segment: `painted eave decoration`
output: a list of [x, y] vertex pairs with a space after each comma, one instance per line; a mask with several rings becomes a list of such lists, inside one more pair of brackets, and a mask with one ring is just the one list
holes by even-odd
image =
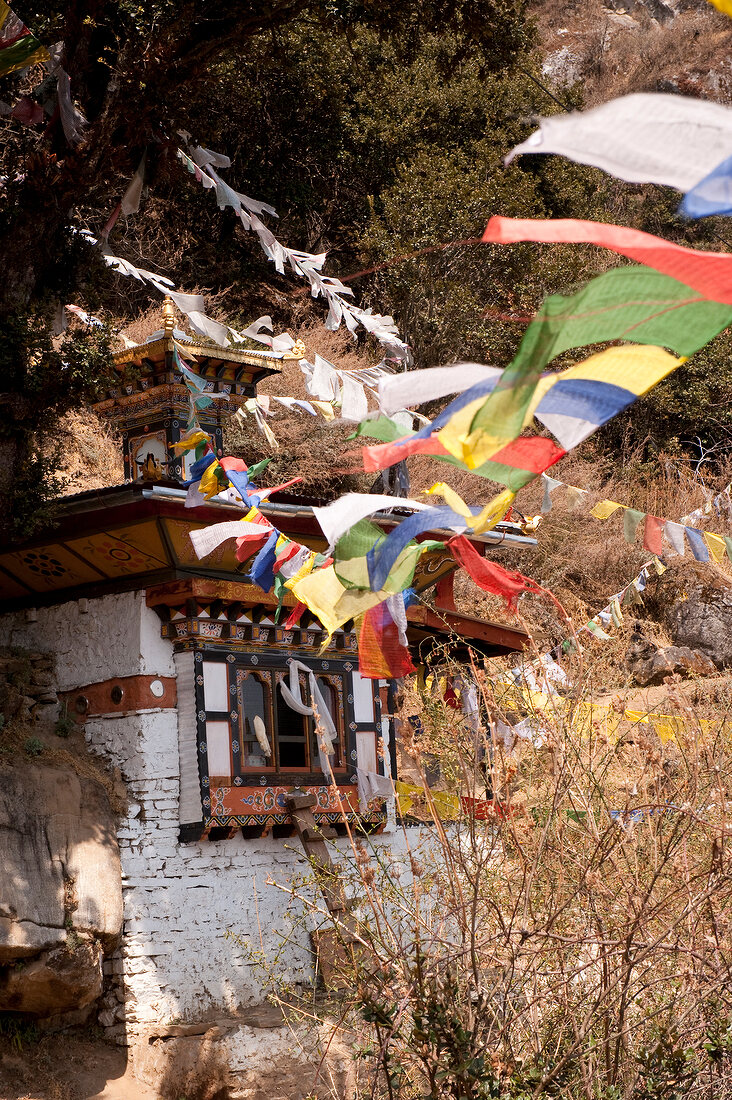
[[[7, 546], [0, 555], [0, 598], [7, 609], [48, 604], [131, 589], [147, 588], [150, 605], [174, 604], [182, 599], [237, 600], [249, 606], [276, 607], [276, 597], [247, 582], [248, 563], [237, 562], [233, 540], [221, 545], [201, 561], [195, 555], [190, 532], [241, 514], [239, 508], [217, 501], [195, 509], [185, 509], [185, 491], [174, 485], [129, 484], [72, 496], [61, 504], [57, 524], [39, 537]], [[527, 635], [517, 628], [460, 615], [453, 610], [432, 612], [416, 606], [409, 609], [410, 642], [419, 645], [431, 638], [447, 640], [459, 635], [478, 651], [493, 655], [523, 648]], [[325, 540], [310, 506], [270, 502], [261, 506], [284, 534], [298, 538], [316, 551], [325, 549]], [[454, 558], [443, 550], [423, 554], [413, 584], [417, 591], [429, 589], [455, 569]], [[397, 524], [396, 516], [377, 520], [386, 531]], [[291, 608], [297, 600], [287, 591], [283, 603]]]

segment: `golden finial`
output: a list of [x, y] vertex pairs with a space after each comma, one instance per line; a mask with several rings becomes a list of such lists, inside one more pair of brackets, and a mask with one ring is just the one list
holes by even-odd
[[172, 339], [175, 326], [175, 307], [171, 298], [166, 295], [162, 308], [162, 313], [164, 325], [164, 337], [168, 339]]
[[305, 343], [301, 340], [297, 340], [293, 345], [287, 355], [288, 358], [293, 358], [300, 359], [304, 358], [306, 351]]

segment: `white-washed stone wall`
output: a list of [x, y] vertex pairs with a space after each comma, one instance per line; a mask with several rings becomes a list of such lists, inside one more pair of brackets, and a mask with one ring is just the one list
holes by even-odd
[[[245, 839], [240, 834], [222, 841], [179, 842], [179, 762], [177, 710], [163, 709], [86, 720], [85, 735], [89, 749], [120, 769], [129, 794], [129, 808], [118, 829], [123, 881], [124, 925], [121, 946], [104, 967], [112, 984], [100, 1020], [120, 1043], [152, 1025], [198, 1020], [210, 1009], [232, 1010], [262, 1000], [262, 957], [289, 983], [309, 983], [314, 979], [309, 942], [309, 924], [299, 904], [272, 882], [288, 887], [309, 869], [296, 839]], [[0, 617], [0, 643], [32, 647], [57, 655], [59, 690], [72, 690], [85, 684], [128, 675], [176, 675], [172, 644], [161, 639], [159, 621], [138, 592], [38, 609], [36, 621], [28, 621], [24, 612]], [[400, 832], [378, 838], [378, 842], [404, 854]]]

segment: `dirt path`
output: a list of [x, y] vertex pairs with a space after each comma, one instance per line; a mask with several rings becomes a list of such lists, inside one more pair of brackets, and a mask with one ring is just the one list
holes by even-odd
[[157, 1100], [157, 1094], [135, 1079], [128, 1067], [126, 1051], [99, 1040], [82, 1036], [57, 1034], [34, 1042], [23, 1043], [20, 1049], [8, 1039], [0, 1038], [0, 1100]]

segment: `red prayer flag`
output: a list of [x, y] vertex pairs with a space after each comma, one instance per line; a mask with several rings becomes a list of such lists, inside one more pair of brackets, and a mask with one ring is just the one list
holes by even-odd
[[447, 545], [453, 557], [468, 573], [477, 585], [484, 591], [501, 596], [505, 599], [508, 609], [515, 610], [518, 596], [523, 592], [545, 593], [543, 589], [534, 581], [517, 572], [510, 572], [496, 563], [482, 557], [475, 549], [467, 537], [461, 534], [450, 539]]
[[257, 532], [250, 532], [238, 537], [236, 541], [237, 548], [236, 557], [238, 561], [245, 562], [264, 546], [274, 529], [269, 521], [258, 511], [254, 516], [248, 518], [248, 522], [262, 525], [262, 531], [261, 535]]
[[297, 603], [288, 617], [284, 625], [284, 629], [292, 629], [298, 624], [301, 617], [306, 609], [306, 605], [302, 603]]
[[643, 546], [651, 553], [659, 557], [663, 554], [663, 549], [662, 534], [664, 521], [655, 516], [647, 515], [645, 521]]
[[359, 672], [362, 677], [376, 679], [398, 679], [406, 676], [415, 671], [408, 649], [400, 642], [398, 627], [390, 615], [387, 602], [384, 601], [364, 614], [359, 639]]
[[642, 231], [610, 224], [572, 219], [516, 219], [494, 216], [489, 221], [482, 239], [486, 243], [515, 243], [521, 241], [531, 241], [549, 243], [587, 243], [607, 248], [669, 276], [694, 289], [710, 300], [732, 305], [732, 254], [697, 250], [681, 246]]
[[366, 472], [377, 472], [415, 454], [440, 455], [450, 454], [434, 434], [426, 438], [417, 438], [405, 437], [403, 440], [366, 446], [362, 448], [363, 456], [363, 467]]
[[437, 608], [445, 610], [455, 611], [456, 607], [454, 597], [454, 586], [455, 570], [452, 570], [450, 573], [442, 577], [437, 583], [435, 593], [435, 604]]
[[230, 457], [225, 457], [220, 459], [220, 464], [225, 471], [246, 472], [248, 468], [247, 464], [242, 459]]

